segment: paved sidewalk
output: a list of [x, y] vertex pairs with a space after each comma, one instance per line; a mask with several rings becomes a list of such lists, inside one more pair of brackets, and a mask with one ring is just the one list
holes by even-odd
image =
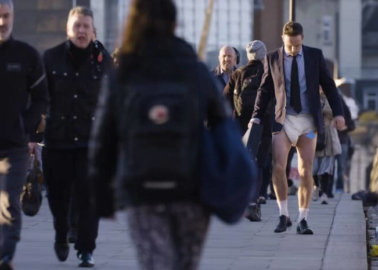
[[[213, 218], [201, 264], [200, 270], [258, 270], [262, 269], [291, 270], [310, 270], [324, 269], [363, 270], [367, 269], [366, 241], [366, 226], [361, 201], [350, 201], [350, 195], [346, 194], [329, 201], [329, 205], [320, 205], [320, 202], [312, 202], [310, 212], [309, 225], [314, 231], [315, 235], [297, 235], [294, 226], [286, 232], [278, 234], [272, 232], [278, 220], [278, 210], [275, 202], [270, 200], [266, 205], [262, 205], [263, 221], [254, 223], [244, 220], [233, 226], [228, 226]], [[44, 203], [39, 214], [35, 218], [25, 217], [21, 243], [20, 242], [15, 260], [15, 269], [20, 270], [44, 270], [77, 269], [78, 260], [72, 247], [68, 260], [63, 263], [57, 261], [53, 249], [53, 238], [52, 219], [44, 197]], [[137, 270], [134, 250], [131, 244], [126, 226], [126, 218], [124, 213], [118, 213], [116, 221], [101, 221], [99, 236], [95, 253], [96, 269], [113, 270]], [[289, 210], [294, 221], [297, 213], [297, 201], [295, 196], [289, 196]]]

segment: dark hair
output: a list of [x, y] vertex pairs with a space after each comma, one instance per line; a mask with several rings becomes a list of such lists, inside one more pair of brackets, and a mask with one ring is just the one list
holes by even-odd
[[158, 37], [173, 36], [176, 19], [176, 8], [172, 0], [133, 0], [130, 6], [130, 9], [124, 30], [122, 40], [122, 45], [120, 49], [121, 53], [135, 53], [142, 47], [146, 41], [147, 37], [160, 36]]
[[282, 34], [285, 35], [292, 36], [303, 35], [303, 28], [301, 24], [297, 22], [289, 21], [284, 25]]
[[240, 54], [238, 50], [234, 47], [232, 47], [234, 50], [236, 54], [236, 64], [238, 65], [240, 62]]

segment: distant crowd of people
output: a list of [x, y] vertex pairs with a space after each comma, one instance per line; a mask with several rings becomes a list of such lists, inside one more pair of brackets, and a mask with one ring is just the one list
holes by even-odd
[[69, 257], [70, 243], [74, 243], [80, 267], [93, 267], [95, 263], [93, 257], [101, 217], [112, 218], [119, 207], [126, 207], [131, 238], [136, 248], [140, 269], [183, 270], [198, 269], [200, 259], [212, 212], [200, 201], [201, 169], [198, 163], [201, 153], [200, 129], [216, 129], [217, 125], [227, 119], [234, 119], [240, 127], [240, 136], [256, 142], [257, 148], [253, 149], [251, 159], [255, 159], [259, 170], [244, 216], [251, 221], [262, 221], [261, 206], [268, 198], [268, 186], [272, 186], [271, 197], [276, 199], [279, 212], [275, 233], [282, 233], [293, 224], [288, 208], [288, 171], [293, 153], [297, 154], [299, 176], [297, 234], [313, 234], [308, 219], [311, 198], [325, 204], [333, 197], [334, 184], [333, 180], [336, 173], [336, 191], [343, 191], [346, 166], [351, 142], [348, 133], [355, 128], [348, 108], [342, 98], [328, 70], [321, 50], [303, 45], [303, 29], [300, 23], [291, 21], [284, 25], [282, 35], [283, 46], [269, 53], [263, 41], [253, 39], [245, 48], [248, 62], [239, 67], [240, 53], [233, 46], [223, 46], [219, 52], [219, 66], [212, 72], [199, 60], [192, 47], [185, 41], [175, 36], [176, 8], [172, 0], [133, 0], [122, 37], [122, 44], [111, 56], [96, 38], [93, 13], [89, 8], [80, 6], [72, 8], [68, 15], [66, 28], [67, 40], [44, 52], [42, 58], [33, 47], [12, 37], [14, 8], [12, 0], [0, 0], [0, 270], [14, 269], [13, 263], [22, 228], [22, 218], [20, 198], [30, 164], [30, 156], [41, 156], [46, 192], [55, 232], [53, 247], [59, 261], [65, 261]]

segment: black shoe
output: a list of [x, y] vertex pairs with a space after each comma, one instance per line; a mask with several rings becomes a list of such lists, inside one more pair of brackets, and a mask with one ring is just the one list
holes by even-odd
[[245, 217], [251, 221], [252, 222], [262, 221], [261, 220], [261, 209], [259, 204], [255, 204], [253, 205], [249, 205], [247, 209], [247, 213]]
[[278, 233], [286, 231], [287, 227], [288, 227], [292, 226], [292, 222], [291, 222], [290, 218], [284, 215], [281, 215], [279, 218], [279, 223], [273, 232]]
[[61, 261], [65, 261], [67, 258], [69, 254], [69, 246], [67, 242], [55, 242], [54, 247], [56, 255], [60, 262]]
[[91, 252], [80, 252], [80, 250], [77, 254], [78, 259], [82, 262], [77, 266], [81, 267], [86, 268], [94, 267], [95, 263]]
[[314, 232], [310, 229], [309, 228], [306, 220], [304, 219], [302, 219], [298, 224], [297, 229], [297, 233], [299, 234], [308, 235], [312, 235], [313, 233]]
[[266, 198], [262, 196], [260, 196], [257, 201], [257, 204], [266, 204]]
[[68, 239], [69, 243], [76, 243], [77, 239], [77, 229], [71, 229], [68, 234]]

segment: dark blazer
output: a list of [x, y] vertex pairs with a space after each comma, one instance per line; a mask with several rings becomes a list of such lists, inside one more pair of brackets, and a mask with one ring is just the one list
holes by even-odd
[[224, 82], [222, 75], [221, 69], [219, 65], [212, 71], [212, 72], [215, 77], [216, 77], [218, 82], [219, 82], [222, 89], [223, 90], [225, 88], [226, 84], [226, 82]]
[[[213, 75], [217, 78], [217, 82], [219, 82], [219, 85], [222, 91], [223, 94], [223, 91], [227, 84], [224, 80], [223, 77], [223, 73], [222, 73], [220, 65], [218, 65], [212, 72]], [[234, 67], [233, 70], [233, 72], [238, 68]]]
[[[311, 115], [313, 116], [315, 125], [319, 133], [324, 132], [324, 125], [320, 103], [319, 86], [321, 86], [328, 100], [333, 112], [333, 116], [338, 116], [343, 115], [343, 111], [341, 101], [334, 82], [328, 70], [321, 50], [319, 49], [303, 46], [303, 50], [306, 82], [307, 87], [310, 110]], [[282, 47], [267, 54], [264, 64], [264, 72], [261, 84], [258, 90], [254, 111], [252, 118], [262, 119], [269, 102], [273, 97], [275, 102], [274, 111], [274, 118], [272, 122], [272, 132], [278, 132], [282, 129], [286, 114], [286, 94], [284, 68], [284, 48]]]

